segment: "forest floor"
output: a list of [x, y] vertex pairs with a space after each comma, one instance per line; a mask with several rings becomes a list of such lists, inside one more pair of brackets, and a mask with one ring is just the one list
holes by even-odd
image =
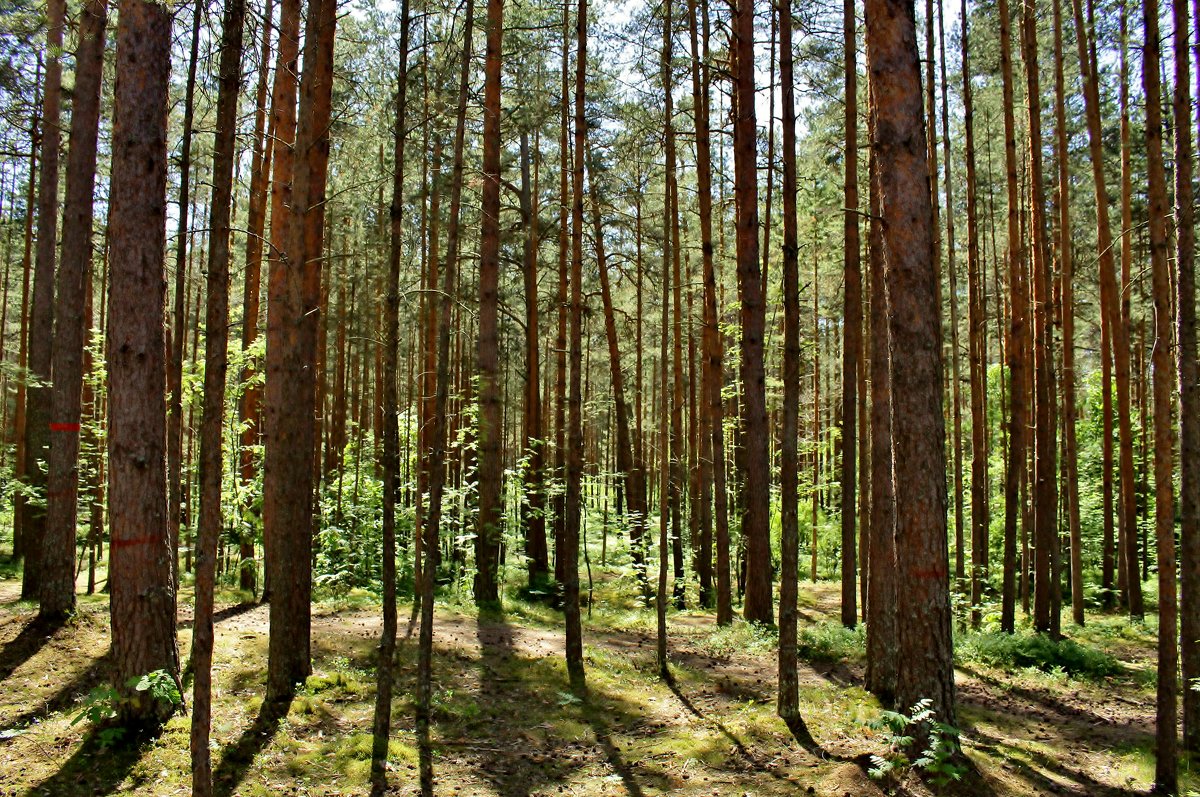
[[[931, 795], [1145, 795], [1153, 772], [1153, 623], [1132, 627], [1122, 618], [1097, 614], [1086, 628], [1066, 627], [1079, 645], [1045, 654], [1031, 633], [1008, 645], [995, 634], [959, 634], [958, 723], [970, 769], [961, 781], [943, 789], [908, 772], [880, 784], [868, 777], [869, 755], [886, 753], [887, 737], [864, 724], [879, 715], [879, 704], [863, 690], [862, 635], [837, 625], [838, 585], [824, 582], [802, 585], [800, 706], [817, 747], [802, 746], [775, 713], [776, 647], [773, 635], [740, 622], [721, 630], [705, 611], [671, 613], [671, 686], [656, 678], [653, 612], [611, 597], [632, 592], [601, 572], [593, 616], [585, 616], [584, 632], [589, 698], [583, 703], [569, 694], [562, 657], [561, 615], [538, 603], [507, 598], [504, 614], [479, 615], [466, 605], [439, 606], [435, 628], [434, 724], [431, 743], [438, 795], [737, 795]], [[378, 607], [363, 593], [314, 604], [313, 633], [314, 672], [282, 718], [260, 713], [268, 637], [268, 609], [227, 594], [219, 601], [214, 672], [213, 755], [218, 796], [359, 795], [367, 793], [374, 686], [373, 658], [380, 628]], [[123, 794], [154, 796], [190, 794], [187, 716], [175, 716], [155, 740], [103, 750], [87, 722], [71, 724], [87, 693], [107, 678], [108, 605], [104, 596], [83, 596], [74, 621], [51, 632], [34, 624], [34, 609], [19, 600], [19, 582], [0, 579], [0, 797]], [[395, 795], [417, 795], [418, 742], [413, 731], [417, 633], [403, 605], [388, 776]], [[185, 588], [180, 613], [180, 651], [185, 660], [190, 646], [190, 596]], [[1186, 760], [1184, 795], [1200, 787]]]

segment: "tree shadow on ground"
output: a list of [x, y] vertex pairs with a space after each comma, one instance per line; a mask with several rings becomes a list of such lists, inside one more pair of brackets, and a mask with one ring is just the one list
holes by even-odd
[[36, 617], [26, 624], [15, 638], [0, 648], [0, 681], [7, 679], [18, 668], [37, 654], [65, 624], [63, 621], [51, 621]]
[[237, 741], [223, 750], [220, 762], [213, 773], [214, 794], [218, 797], [229, 797], [245, 777], [256, 756], [269, 745], [291, 705], [291, 701], [268, 701], [264, 700], [255, 721], [244, 731]]
[[[214, 624], [218, 624], [225, 621], [259, 608], [261, 604], [251, 601], [247, 601], [231, 605], [214, 612], [213, 619]], [[181, 630], [190, 629], [194, 626], [194, 618], [188, 618], [177, 623], [177, 628]]]
[[[1075, 706], [1043, 690], [1027, 687], [997, 678], [974, 668], [958, 665], [957, 669], [990, 688], [1000, 691], [1002, 696], [975, 695], [960, 687], [959, 691], [964, 693], [962, 700], [992, 712], [998, 700], [1009, 701], [1015, 696], [1057, 715], [1054, 725], [1060, 730], [1084, 740], [1103, 740], [1108, 744], [1153, 744], [1154, 734], [1149, 728], [1140, 728], [1132, 724], [1120, 725], [1087, 709]], [[1086, 726], [1086, 730], [1080, 730], [1077, 726]]]
[[27, 710], [14, 718], [0, 724], [0, 730], [8, 730], [25, 727], [37, 720], [56, 712], [64, 711], [77, 704], [80, 698], [93, 688], [104, 682], [109, 675], [112, 660], [110, 650], [79, 672], [50, 697], [35, 707]]
[[[1038, 751], [1024, 746], [1020, 747], [1020, 754], [1028, 759], [1034, 766], [1005, 752], [1001, 746], [1013, 746], [999, 738], [974, 729], [967, 740], [971, 746], [1005, 761], [1015, 775], [1043, 793], [1066, 793], [1096, 797], [1131, 797], [1145, 793], [1141, 790], [1116, 787], [1100, 782], [1084, 771], [1068, 767]], [[1051, 778], [1047, 773], [1057, 776], [1068, 783], [1064, 784]]]
[[35, 797], [77, 795], [97, 796], [118, 793], [118, 789], [130, 774], [144, 753], [151, 748], [161, 732], [161, 727], [156, 727], [125, 739], [113, 746], [106, 746], [100, 742], [103, 729], [95, 728], [87, 735], [71, 757], [52, 775], [27, 791], [24, 797]]
[[540, 678], [538, 662], [519, 653], [514, 629], [499, 610], [481, 609], [476, 622], [476, 637], [480, 653], [478, 664], [479, 713], [485, 722], [504, 728], [504, 732], [492, 735], [490, 740], [497, 744], [475, 747], [478, 757], [477, 770], [480, 777], [491, 786], [500, 797], [527, 797], [544, 786], [563, 781], [570, 772], [559, 762], [558, 756], [536, 757], [528, 748], [512, 747], [498, 743], [502, 739], [521, 739], [523, 733], [545, 720], [549, 711], [541, 711], [535, 684], [527, 682], [526, 678]]

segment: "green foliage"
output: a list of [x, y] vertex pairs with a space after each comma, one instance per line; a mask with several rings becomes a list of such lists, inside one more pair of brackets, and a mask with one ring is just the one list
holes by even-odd
[[1028, 632], [1009, 634], [998, 632], [970, 632], [956, 639], [956, 656], [959, 661], [972, 661], [1003, 669], [1033, 668], [1050, 673], [1060, 671], [1076, 677], [1099, 679], [1119, 673], [1122, 667], [1113, 656], [1101, 650], [1080, 644], [1070, 639], [1054, 640], [1047, 635]]
[[112, 747], [124, 738], [128, 730], [125, 726], [113, 723], [120, 715], [123, 707], [135, 704], [146, 697], [155, 702], [167, 706], [173, 711], [182, 705], [182, 698], [176, 681], [170, 673], [162, 669], [128, 679], [126, 686], [134, 691], [134, 695], [126, 696], [110, 685], [104, 684], [93, 688], [82, 702], [80, 710], [72, 720], [71, 726], [87, 720], [96, 728], [96, 739], [101, 749]]
[[[870, 755], [872, 766], [868, 773], [873, 779], [880, 780], [899, 775], [909, 768], [915, 768], [926, 774], [934, 785], [941, 787], [961, 779], [967, 768], [958, 761], [960, 751], [958, 730], [948, 724], [937, 721], [931, 700], [924, 698], [917, 702], [906, 714], [888, 710], [883, 711], [878, 718], [867, 723], [867, 727], [883, 734], [888, 749], [884, 755]], [[915, 741], [916, 734], [923, 729], [927, 739], [926, 749], [915, 759], [910, 759], [909, 752]]]
[[798, 634], [797, 649], [799, 658], [811, 662], [843, 662], [863, 658], [865, 651], [865, 627], [860, 625], [853, 629], [848, 629], [836, 622], [823, 622], [801, 628]]

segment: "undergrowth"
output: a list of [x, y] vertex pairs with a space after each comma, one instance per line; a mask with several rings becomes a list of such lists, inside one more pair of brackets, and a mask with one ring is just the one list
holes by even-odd
[[1118, 660], [1105, 651], [1067, 639], [1055, 640], [1044, 634], [1023, 631], [1013, 634], [994, 632], [969, 632], [956, 639], [955, 655], [958, 662], [976, 662], [997, 668], [1010, 669], [1032, 668], [1051, 673], [1064, 672], [1071, 676], [1098, 680], [1122, 672], [1122, 667]]

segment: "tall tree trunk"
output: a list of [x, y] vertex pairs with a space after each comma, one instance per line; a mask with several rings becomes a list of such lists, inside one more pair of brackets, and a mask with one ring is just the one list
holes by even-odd
[[503, 433], [499, 373], [498, 306], [499, 259], [501, 78], [503, 21], [503, 0], [488, 0], [484, 95], [483, 165], [479, 279], [479, 325], [477, 357], [479, 384], [479, 460], [478, 483], [479, 495], [478, 526], [475, 537], [476, 574], [473, 592], [476, 604], [493, 604], [499, 601], [497, 573], [501, 536], [503, 462], [501, 447]]
[[[1109, 199], [1106, 186], [1099, 88], [1094, 51], [1095, 44], [1084, 24], [1081, 0], [1072, 0], [1073, 13], [1084, 95], [1097, 220], [1097, 240], [1102, 323], [1109, 328], [1116, 376], [1118, 429], [1119, 439], [1120, 511], [1123, 544], [1121, 554], [1121, 563], [1132, 562], [1136, 557], [1136, 499], [1134, 491], [1133, 447], [1131, 415], [1129, 328], [1121, 316], [1119, 291], [1116, 281], [1112, 234], [1109, 222]], [[1140, 581], [1134, 572], [1127, 584], [1129, 610], [1132, 617], [1140, 617], [1144, 614]]]
[[212, 663], [214, 640], [213, 615], [216, 552], [222, 526], [221, 502], [223, 461], [222, 445], [228, 353], [229, 279], [232, 192], [246, 0], [226, 0], [222, 28], [213, 163], [208, 260], [202, 429], [200, 444], [200, 511], [195, 584], [195, 611], [191, 660], [194, 673], [190, 747], [191, 751], [193, 796], [208, 797], [213, 793], [210, 746]]
[[522, 454], [527, 459], [523, 474], [525, 497], [521, 504], [521, 519], [525, 534], [525, 552], [528, 562], [528, 579], [530, 588], [541, 584], [549, 574], [549, 565], [545, 518], [545, 457], [544, 422], [542, 412], [539, 317], [537, 280], [539, 240], [537, 174], [533, 176], [531, 189], [528, 132], [521, 131], [521, 210], [525, 231], [523, 272], [526, 314], [526, 361]]
[[1064, 434], [1064, 470], [1070, 542], [1070, 571], [1073, 621], [1080, 626], [1084, 623], [1084, 597], [1082, 543], [1079, 502], [1077, 445], [1075, 424], [1076, 406], [1075, 396], [1073, 258], [1069, 201], [1069, 156], [1065, 106], [1066, 101], [1063, 60], [1063, 43], [1062, 0], [1053, 0], [1055, 59], [1055, 74], [1056, 158], [1058, 165], [1059, 254], [1061, 281], [1061, 316], [1063, 355], [1062, 391]]
[[746, 620], [769, 624], [774, 622], [770, 560], [768, 428], [766, 404], [764, 354], [765, 306], [760, 273], [758, 227], [756, 146], [753, 0], [737, 0], [735, 5], [731, 47], [734, 61], [734, 95], [736, 102], [734, 137], [737, 250], [737, 276], [741, 299], [741, 374], [745, 469], [745, 512], [741, 526], [746, 543], [746, 591], [743, 610]]
[[[638, 527], [637, 538], [645, 532], [647, 513], [644, 475], [635, 463], [629, 425], [629, 409], [625, 394], [624, 378], [621, 363], [615, 312], [603, 239], [603, 227], [599, 194], [592, 159], [593, 155], [589, 150], [587, 167], [593, 218], [593, 232], [596, 249], [597, 267], [600, 283], [615, 414], [617, 471], [623, 475], [629, 523]], [[633, 556], [641, 558], [641, 552], [635, 549]], [[638, 569], [644, 576], [644, 560]]]
[[[868, 573], [867, 664], [866, 680], [868, 689], [884, 703], [890, 705], [895, 697], [897, 678], [897, 589], [895, 567], [895, 485], [892, 473], [893, 466], [890, 356], [887, 299], [880, 204], [880, 192], [878, 155], [872, 145], [869, 156], [870, 206], [869, 244], [871, 373], [871, 474], [872, 506], [869, 550], [871, 561]], [[874, 93], [876, 87], [872, 78], [868, 83], [868, 137], [872, 142], [875, 136]], [[868, 51], [868, 75], [873, 75], [872, 54]]]
[[332, 0], [310, 0], [306, 23], [303, 73], [301, 79], [292, 188], [292, 212], [287, 220], [281, 266], [271, 279], [276, 301], [268, 318], [267, 383], [265, 423], [264, 516], [273, 545], [271, 619], [268, 670], [268, 700], [288, 700], [311, 670], [311, 576], [314, 511], [316, 371], [324, 233], [325, 189], [328, 161], [336, 7]]
[[[432, 693], [432, 658], [434, 579], [438, 558], [443, 495], [446, 477], [447, 416], [450, 387], [450, 354], [451, 316], [457, 294], [458, 242], [469, 69], [471, 59], [474, 12], [474, 0], [466, 0], [457, 106], [446, 266], [443, 273], [437, 320], [435, 394], [426, 468], [429, 487], [429, 505], [424, 532], [426, 555], [421, 586], [416, 725], [418, 738], [427, 749], [429, 742]], [[430, 794], [434, 785], [431, 754], [424, 753], [419, 757], [421, 789]]]
[[576, 21], [577, 46], [574, 105], [575, 111], [571, 244], [572, 248], [570, 283], [570, 370], [568, 402], [568, 427], [566, 461], [565, 523], [563, 536], [564, 550], [558, 555], [564, 564], [563, 594], [565, 629], [565, 657], [571, 690], [581, 697], [586, 690], [579, 599], [578, 555], [581, 514], [581, 485], [583, 461], [583, 444], [581, 387], [583, 366], [582, 337], [583, 296], [582, 292], [583, 180], [586, 134], [585, 82], [587, 61], [587, 0], [579, 0]]
[[[30, 316], [30, 285], [32, 276], [33, 254], [34, 206], [37, 186], [41, 104], [36, 93], [42, 86], [41, 75], [42, 59], [38, 54], [35, 75], [35, 94], [29, 130], [30, 148], [24, 219], [24, 241], [21, 265], [22, 277], [18, 355], [17, 365], [20, 373], [27, 374]], [[17, 379], [12, 432], [14, 448], [14, 475], [24, 479], [27, 459], [26, 450], [27, 391], [28, 379]], [[27, 548], [24, 521], [27, 500], [23, 491], [15, 491], [13, 498], [13, 559], [25, 558]]]
[[[271, 168], [270, 235], [268, 265], [268, 311], [282, 301], [286, 274], [282, 253], [285, 234], [292, 212], [292, 202], [297, 116], [296, 100], [299, 53], [300, 0], [281, 0], [278, 46], [272, 89], [273, 162]], [[274, 548], [271, 525], [265, 519], [265, 449], [264, 445], [264, 579], [263, 600], [268, 601], [271, 595]], [[267, 349], [282, 342], [273, 332], [268, 312]], [[268, 431], [263, 417], [264, 443]]]
[[[559, 155], [560, 159], [557, 311], [554, 401], [555, 421], [555, 477], [565, 484], [566, 470], [566, 434], [567, 336], [569, 249], [570, 242], [568, 220], [570, 210], [568, 193], [569, 189], [570, 159], [568, 114], [570, 105], [569, 92], [570, 10], [571, 0], [563, 0], [563, 24], [561, 74]], [[554, 569], [555, 580], [561, 585], [564, 581], [563, 534], [565, 527], [565, 491], [556, 494], [554, 505], [554, 538], [555, 546]], [[631, 531], [631, 546], [638, 550], [641, 540], [635, 539]], [[645, 580], [644, 565], [640, 577]], [[639, 560], [635, 558], [635, 568]]]
[[955, 561], [955, 579], [959, 591], [965, 586], [964, 513], [962, 422], [958, 295], [958, 280], [955, 239], [953, 184], [948, 102], [948, 93], [943, 0], [937, 0], [939, 38], [941, 93], [941, 121], [946, 212], [945, 217], [946, 243], [950, 314], [950, 371], [953, 432], [952, 449], [954, 473]]
[[[855, 502], [857, 493], [856, 448], [860, 421], [856, 416], [858, 409], [858, 366], [861, 359], [863, 319], [862, 314], [862, 281], [860, 253], [858, 165], [857, 38], [854, 0], [843, 0], [844, 120], [845, 147], [843, 236], [844, 240], [844, 291], [841, 412], [842, 416], [841, 499], [842, 565], [841, 621], [846, 628], [853, 628], [857, 623]], [[785, 142], [794, 120], [788, 122], [789, 103], [785, 100]], [[785, 51], [790, 62], [790, 43]], [[792, 88], [785, 83], [785, 93]], [[785, 198], [790, 196], [785, 185]]]
[[[26, 415], [24, 429], [24, 468], [21, 477], [26, 486], [39, 497], [46, 487], [46, 464], [50, 442], [52, 344], [54, 319], [54, 288], [58, 214], [59, 154], [61, 138], [60, 106], [65, 0], [47, 0], [47, 58], [43, 85], [42, 108], [41, 166], [38, 178], [36, 256], [34, 263], [32, 297], [29, 312], [27, 355]], [[40, 597], [41, 563], [46, 525], [46, 506], [41, 500], [24, 503], [22, 514], [23, 549], [25, 553], [21, 597], [29, 601]]]
[[1005, 518], [1001, 629], [1011, 634], [1015, 629], [1015, 611], [1018, 558], [1018, 524], [1021, 513], [1021, 482], [1025, 468], [1028, 415], [1024, 387], [1027, 380], [1024, 341], [1026, 336], [1028, 291], [1024, 278], [1024, 247], [1020, 227], [1020, 205], [1018, 184], [1011, 35], [1011, 17], [1007, 0], [999, 0], [997, 12], [1000, 18], [1000, 59], [1003, 82], [1004, 127], [1007, 203], [1007, 253], [1010, 300], [1010, 321], [1007, 350], [1009, 379], [1011, 383], [1008, 422], [1008, 451], [1005, 486]]
[[[143, 0], [120, 0], [118, 22], [109, 219], [112, 312], [108, 324], [110, 567], [112, 650], [117, 688], [127, 697], [134, 693], [129, 680], [163, 669], [179, 684], [179, 664], [175, 628], [176, 596], [167, 513], [165, 384], [163, 314], [164, 251], [166, 222], [167, 124], [171, 29], [170, 8]], [[173, 708], [159, 701], [133, 700], [122, 702], [121, 713], [125, 723], [159, 724]]]
[[[183, 490], [183, 411], [182, 378], [186, 336], [187, 316], [185, 309], [188, 288], [186, 281], [189, 270], [189, 241], [193, 231], [189, 225], [189, 210], [194, 210], [191, 195], [191, 145], [194, 126], [194, 106], [196, 75], [199, 58], [200, 30], [205, 7], [201, 0], [194, 0], [193, 7], [190, 50], [184, 96], [183, 128], [181, 132], [178, 207], [179, 221], [176, 232], [175, 270], [173, 308], [173, 322], [168, 339], [169, 351], [167, 386], [169, 397], [167, 452], [168, 482], [168, 521], [170, 525], [173, 566], [177, 575], [183, 500], [186, 494]], [[187, 555], [190, 572], [191, 551], [190, 546]]]
[[969, 40], [969, 11], [966, 0], [962, 0], [960, 19], [963, 25], [961, 33], [965, 143], [967, 231], [968, 243], [968, 321], [970, 394], [972, 425], [971, 502], [971, 586], [972, 626], [978, 628], [981, 621], [980, 606], [988, 576], [989, 534], [988, 432], [986, 409], [987, 381], [986, 312], [983, 267], [980, 254], [977, 201], [977, 182], [974, 130], [974, 111]]
[[[271, 35], [274, 0], [267, 0], [255, 103], [255, 116], [250, 188], [247, 216], [246, 255], [246, 268], [243, 298], [242, 350], [245, 364], [240, 378], [244, 387], [239, 403], [238, 421], [241, 431], [238, 449], [239, 477], [242, 484], [253, 482], [256, 472], [254, 449], [259, 439], [261, 388], [252, 382], [256, 366], [246, 355], [258, 338], [259, 328], [262, 259], [267, 191], [275, 134], [273, 118], [269, 130], [266, 129], [268, 74], [271, 51]], [[254, 559], [254, 532], [243, 521], [239, 551], [239, 587], [244, 591], [257, 592], [258, 582]], [[250, 507], [242, 507], [242, 513], [248, 512]]]
[[[1154, 792], [1174, 795], [1178, 790], [1178, 690], [1179, 662], [1173, 475], [1175, 434], [1172, 415], [1175, 383], [1175, 363], [1172, 350], [1172, 278], [1168, 247], [1167, 217], [1169, 212], [1163, 150], [1162, 88], [1160, 79], [1161, 49], [1158, 0], [1146, 0], [1143, 5], [1143, 87], [1145, 92], [1146, 158], [1148, 177], [1149, 242], [1154, 313], [1153, 376], [1153, 453], [1155, 521], [1159, 601], [1156, 718], [1156, 759]], [[1176, 177], [1176, 187], [1183, 185], [1190, 212], [1191, 175], [1190, 152], [1190, 74], [1187, 68], [1188, 18], [1186, 2], [1173, 1], [1177, 79], [1184, 81], [1176, 89], [1175, 109], [1182, 122], [1175, 130], [1177, 148], [1183, 136], [1187, 163]], [[1187, 273], [1192, 271], [1193, 228], [1180, 222], [1178, 251]], [[1185, 64], [1180, 72], [1178, 62]]]
[[1185, 0], [1175, 0], [1173, 4], [1174, 28], [1175, 83], [1173, 102], [1175, 133], [1176, 262], [1177, 270], [1176, 296], [1180, 429], [1180, 516], [1179, 562], [1181, 581], [1179, 614], [1181, 622], [1180, 647], [1183, 681], [1183, 747], [1193, 753], [1200, 752], [1200, 691], [1193, 687], [1200, 685], [1200, 517], [1200, 363], [1197, 350], [1195, 298], [1195, 233], [1191, 118], [1190, 67], [1187, 51], [1188, 10]]
[[946, 529], [945, 436], [942, 406], [942, 360], [938, 313], [929, 310], [936, 306], [937, 278], [933, 260], [933, 221], [921, 107], [919, 63], [913, 6], [896, 0], [867, 0], [866, 38], [873, 91], [871, 96], [875, 117], [870, 143], [878, 158], [879, 204], [887, 285], [892, 379], [893, 450], [896, 491], [896, 577], [899, 594], [906, 596], [903, 610], [898, 610], [898, 673], [896, 697], [900, 706], [909, 706], [926, 697], [941, 722], [954, 722], [954, 691]]
[[[717, 619], [719, 624], [728, 624], [732, 618], [730, 595], [728, 556], [728, 518], [721, 391], [723, 382], [722, 369], [723, 354], [718, 319], [712, 226], [712, 189], [711, 140], [709, 128], [708, 33], [706, 24], [701, 52], [696, 17], [696, 0], [689, 1], [689, 29], [692, 51], [693, 104], [695, 120], [699, 224], [701, 237], [703, 294], [702, 370], [704, 431], [709, 437], [709, 459], [701, 458], [701, 502], [706, 508], [711, 494], [714, 506], [714, 521], [716, 529], [717, 582], [716, 587]], [[711, 554], [703, 554], [702, 561], [711, 562]]]
[[396, 585], [396, 502], [398, 490], [399, 448], [397, 371], [399, 351], [400, 276], [405, 219], [404, 192], [407, 108], [408, 60], [410, 33], [410, 5], [408, 0], [402, 0], [400, 15], [399, 63], [397, 67], [397, 92], [395, 102], [392, 194], [389, 212], [389, 255], [383, 312], [382, 402], [383, 424], [382, 477], [383, 481], [382, 512], [383, 555], [382, 570], [383, 592], [382, 623], [372, 730], [373, 736], [371, 770], [372, 791], [378, 795], [387, 789], [386, 769], [391, 726], [393, 673], [397, 628]]
[[[796, 131], [792, 34], [792, 10], [790, 0], [780, 0], [775, 9], [779, 22], [780, 48], [780, 73], [782, 110], [783, 212], [782, 274], [784, 307], [783, 400], [781, 430], [781, 552], [777, 712], [791, 727], [811, 741], [798, 708], [797, 642], [798, 560], [799, 538], [798, 513], [798, 461], [797, 450], [801, 379], [800, 313], [796, 187]], [[846, 0], [848, 52], [854, 51], [854, 0]], [[853, 557], [850, 553], [849, 626], [856, 620]], [[847, 152], [849, 156], [854, 126], [854, 102], [848, 102]], [[853, 97], [855, 61], [851, 57], [847, 67], [847, 97]], [[853, 501], [851, 497], [850, 536], [853, 548], [854, 527]], [[846, 622], [846, 582], [843, 578], [843, 622]], [[847, 165], [847, 206], [851, 207], [849, 170]], [[853, 456], [849, 456], [851, 470], [853, 474]], [[843, 541], [847, 532], [843, 522]]]
[[1058, 535], [1057, 514], [1058, 503], [1056, 395], [1052, 346], [1052, 266], [1049, 262], [1044, 198], [1040, 89], [1038, 70], [1037, 0], [1025, 0], [1022, 21], [1023, 58], [1026, 72], [1026, 96], [1033, 99], [1027, 103], [1028, 113], [1030, 188], [1031, 264], [1034, 310], [1035, 459], [1034, 463], [1035, 571], [1035, 629], [1057, 635], [1060, 620], [1054, 593], [1059, 589], [1055, 566]]
[[84, 352], [90, 319], [81, 312], [86, 303], [87, 285], [91, 271], [93, 208], [101, 82], [107, 17], [107, 0], [89, 0], [82, 12], [76, 56], [76, 71], [66, 181], [62, 254], [55, 293], [57, 322], [53, 343], [53, 379], [49, 431], [53, 433], [49, 456], [45, 537], [41, 556], [40, 617], [58, 622], [66, 618], [75, 608], [75, 555], [78, 507], [80, 427]]

